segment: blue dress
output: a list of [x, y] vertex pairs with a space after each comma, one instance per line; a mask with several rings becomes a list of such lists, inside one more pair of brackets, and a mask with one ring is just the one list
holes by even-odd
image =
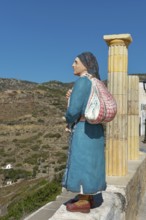
[[[83, 122], [78, 121], [75, 125], [72, 130], [70, 141], [67, 164], [62, 183], [65, 188], [70, 191], [80, 193], [82, 189], [82, 194], [93, 194], [106, 189], [105, 174], [105, 166], [104, 143], [104, 133], [102, 124], [95, 125], [89, 124], [87, 121]], [[66, 119], [67, 123], [71, 124], [75, 122], [79, 119], [81, 115], [84, 115], [85, 109], [89, 96], [91, 88], [91, 83], [89, 79], [85, 76], [79, 78], [75, 83], [70, 99], [70, 103], [66, 113]]]

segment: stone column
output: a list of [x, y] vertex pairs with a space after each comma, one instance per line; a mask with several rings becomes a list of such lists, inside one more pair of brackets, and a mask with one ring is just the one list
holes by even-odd
[[120, 34], [118, 35], [105, 35], [104, 38], [109, 47], [108, 62], [108, 88], [115, 98], [117, 102], [117, 114], [115, 118], [111, 123], [107, 123], [106, 130], [106, 171], [107, 175], [112, 176], [124, 176], [127, 174], [128, 158], [127, 140], [128, 134], [127, 135], [128, 130], [127, 123], [127, 87], [128, 77], [127, 73], [128, 65], [128, 46], [132, 41], [131, 34]]
[[128, 159], [131, 160], [137, 160], [139, 157], [139, 77], [137, 76], [131, 76], [129, 74], [128, 79]]

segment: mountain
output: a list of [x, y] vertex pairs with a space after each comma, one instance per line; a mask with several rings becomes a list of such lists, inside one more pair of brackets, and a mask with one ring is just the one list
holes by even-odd
[[[15, 182], [18, 186], [20, 181], [41, 178], [46, 178], [50, 181], [55, 178], [59, 178], [65, 166], [66, 162], [68, 145], [68, 133], [65, 132], [66, 123], [64, 119], [67, 103], [65, 96], [68, 89], [72, 88], [73, 83], [64, 83], [56, 81], [52, 81], [39, 84], [32, 82], [13, 79], [2, 79], [1, 77], [0, 82], [0, 155], [0, 186], [4, 186], [10, 181]], [[3, 195], [0, 199], [0, 205], [4, 205], [4, 203], [9, 203], [12, 198], [10, 197], [6, 199], [7, 191], [2, 187], [0, 190], [0, 194]], [[5, 169], [9, 163], [13, 168], [9, 170]]]
[[15, 90], [20, 89], [26, 90], [31, 89], [39, 84], [36, 84], [38, 83], [28, 81], [13, 79], [4, 78], [0, 78], [0, 91], [11, 90], [11, 89]]

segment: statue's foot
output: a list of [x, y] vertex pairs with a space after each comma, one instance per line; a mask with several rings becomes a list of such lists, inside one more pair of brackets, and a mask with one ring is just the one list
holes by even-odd
[[77, 212], [88, 213], [90, 212], [91, 205], [90, 207], [90, 202], [86, 200], [80, 200], [74, 203], [68, 203], [66, 206], [67, 211], [73, 212]]

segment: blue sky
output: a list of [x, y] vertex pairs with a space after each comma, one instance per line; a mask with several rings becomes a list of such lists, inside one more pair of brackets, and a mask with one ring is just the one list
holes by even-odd
[[76, 78], [73, 74], [72, 65], [74, 58], [83, 51], [91, 51], [97, 58], [99, 64], [101, 79], [107, 79], [107, 67], [108, 47], [103, 39], [103, 35], [114, 34], [120, 34], [127, 33], [131, 34], [133, 41], [129, 47], [129, 54], [128, 73], [146, 73], [146, 0], [112, 0], [108, 1], [102, 0], [0, 0], [0, 78], [12, 78], [31, 81], [40, 83], [52, 80], [56, 80], [64, 82], [70, 82], [75, 80]]

